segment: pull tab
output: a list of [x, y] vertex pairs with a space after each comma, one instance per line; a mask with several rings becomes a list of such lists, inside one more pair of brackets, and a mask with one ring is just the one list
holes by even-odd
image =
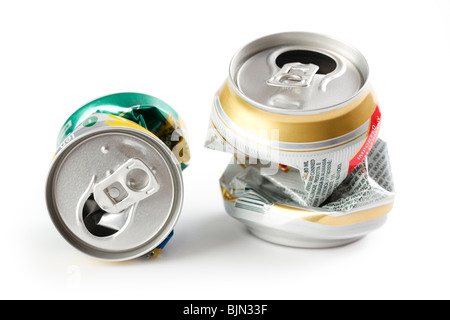
[[150, 196], [158, 191], [160, 186], [151, 170], [139, 159], [131, 158], [122, 165], [113, 173], [98, 183], [94, 185], [93, 190], [94, 198], [100, 208], [109, 213], [118, 213], [126, 209], [132, 205]]
[[277, 74], [276, 74], [268, 80], [266, 82], [268, 85], [282, 87], [306, 87], [310, 86], [314, 76], [318, 71], [319, 67], [313, 64], [303, 64], [299, 62], [293, 62], [284, 64]]

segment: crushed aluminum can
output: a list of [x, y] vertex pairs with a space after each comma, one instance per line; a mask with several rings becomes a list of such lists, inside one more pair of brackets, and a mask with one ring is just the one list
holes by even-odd
[[154, 97], [137, 93], [118, 93], [97, 99], [78, 109], [64, 124], [58, 137], [56, 153], [51, 163], [46, 186], [46, 197], [48, 210], [53, 223], [64, 238], [74, 247], [89, 255], [102, 260], [115, 261], [128, 260], [142, 256], [154, 256], [158, 254], [171, 237], [182, 208], [183, 200], [183, 185], [182, 170], [188, 166], [190, 157], [186, 128], [175, 110], [162, 101]]
[[234, 154], [233, 163], [227, 167], [220, 181], [226, 211], [233, 217], [245, 223], [253, 234], [269, 241], [286, 245], [304, 247], [332, 247], [355, 241], [383, 224], [394, 200], [394, 189], [386, 144], [378, 137], [381, 121], [381, 114], [374, 91], [369, 82], [369, 66], [363, 55], [350, 45], [330, 37], [313, 33], [292, 32], [271, 35], [258, 39], [241, 48], [231, 60], [228, 78], [218, 91], [214, 99], [205, 147]]

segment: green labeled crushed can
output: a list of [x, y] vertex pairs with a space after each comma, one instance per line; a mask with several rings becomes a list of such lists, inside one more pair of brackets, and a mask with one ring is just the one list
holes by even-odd
[[118, 93], [99, 98], [78, 109], [64, 124], [57, 138], [57, 150], [51, 163], [46, 186], [46, 198], [48, 210], [53, 223], [64, 238], [74, 247], [89, 255], [102, 260], [117, 261], [128, 260], [142, 256], [155, 256], [159, 253], [171, 237], [182, 208], [183, 200], [183, 183], [182, 172], [189, 164], [190, 155], [185, 125], [175, 110], [161, 100], [148, 95], [137, 93]]

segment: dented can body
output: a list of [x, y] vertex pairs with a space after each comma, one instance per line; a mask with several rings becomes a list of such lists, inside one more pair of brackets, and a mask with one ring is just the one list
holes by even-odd
[[[381, 121], [381, 115], [374, 89], [369, 82], [369, 66], [363, 55], [357, 50], [346, 43], [324, 35], [300, 32], [291, 32], [271, 35], [258, 39], [241, 48], [232, 58], [227, 79], [215, 95], [210, 118], [210, 127], [205, 146], [214, 149], [234, 154], [236, 170], [229, 166], [221, 180], [227, 212], [248, 224], [253, 232], [264, 220], [264, 231], [254, 231], [260, 235], [268, 235], [271, 241], [295, 245], [295, 241], [283, 239], [287, 233], [276, 229], [274, 225], [283, 223], [278, 214], [270, 223], [267, 214], [254, 216], [258, 223], [244, 219], [258, 212], [276, 211], [274, 205], [283, 205], [289, 207], [295, 216], [301, 210], [315, 210], [323, 206], [355, 169], [363, 165], [378, 139]], [[298, 246], [321, 246], [321, 236], [298, 240]], [[323, 247], [356, 239], [354, 235], [340, 235], [342, 241], [326, 241]], [[255, 193], [253, 201], [248, 199], [239, 205], [241, 198], [247, 196], [250, 190]], [[304, 230], [298, 233], [305, 234]]]
[[186, 130], [181, 120], [175, 111], [159, 99], [146, 95], [135, 93], [120, 93], [97, 99], [77, 110], [64, 124], [58, 137], [58, 147], [51, 164], [47, 180], [46, 195], [47, 205], [52, 221], [63, 237], [72, 245], [83, 252], [99, 259], [118, 261], [127, 260], [148, 254], [153, 255], [158, 254], [173, 234], [173, 230], [182, 208], [183, 198], [183, 188], [182, 169], [187, 167], [190, 158]]

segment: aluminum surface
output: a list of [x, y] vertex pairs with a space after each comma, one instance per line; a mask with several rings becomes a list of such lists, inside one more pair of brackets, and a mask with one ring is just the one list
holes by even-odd
[[291, 32], [272, 35], [256, 40], [247, 45], [237, 52], [230, 63], [230, 77], [237, 93], [247, 102], [263, 110], [280, 114], [301, 115], [314, 114], [331, 111], [348, 104], [357, 97], [364, 89], [368, 81], [369, 71], [368, 64], [360, 52], [344, 42], [322, 35], [300, 32]]
[[[183, 200], [183, 183], [179, 163], [168, 147], [156, 137], [133, 128], [116, 126], [117, 127], [95, 128], [71, 140], [56, 156], [51, 167], [47, 184], [47, 204], [53, 221], [60, 232], [73, 246], [90, 255], [107, 260], [126, 260], [138, 257], [150, 251], [162, 242], [171, 233], [180, 213]], [[101, 192], [113, 198], [120, 197], [121, 189], [125, 182], [116, 186], [114, 181], [109, 181], [107, 177], [114, 177], [114, 171], [123, 169], [124, 164], [130, 163], [134, 158], [138, 166], [147, 176], [141, 174], [129, 175], [123, 174], [125, 181], [131, 182], [123, 190], [149, 192], [146, 196], [127, 203], [127, 208], [120, 207], [120, 211], [110, 210], [103, 215], [99, 224], [117, 231], [110, 235], [100, 236], [92, 233], [86, 226], [84, 220], [87, 209], [86, 204], [93, 203], [90, 198], [94, 192], [95, 186], [106, 182], [107, 187], [101, 186]], [[118, 204], [126, 198], [119, 198]], [[108, 200], [104, 198], [99, 202]]]
[[388, 219], [387, 215], [355, 224], [340, 227], [316, 224], [296, 218], [295, 215], [288, 216], [277, 213], [262, 215], [248, 210], [237, 208], [230, 202], [225, 202], [225, 208], [228, 214], [238, 220], [245, 224], [250, 232], [257, 237], [270, 242], [286, 246], [306, 248], [328, 248], [342, 246], [356, 241], [384, 225]]

